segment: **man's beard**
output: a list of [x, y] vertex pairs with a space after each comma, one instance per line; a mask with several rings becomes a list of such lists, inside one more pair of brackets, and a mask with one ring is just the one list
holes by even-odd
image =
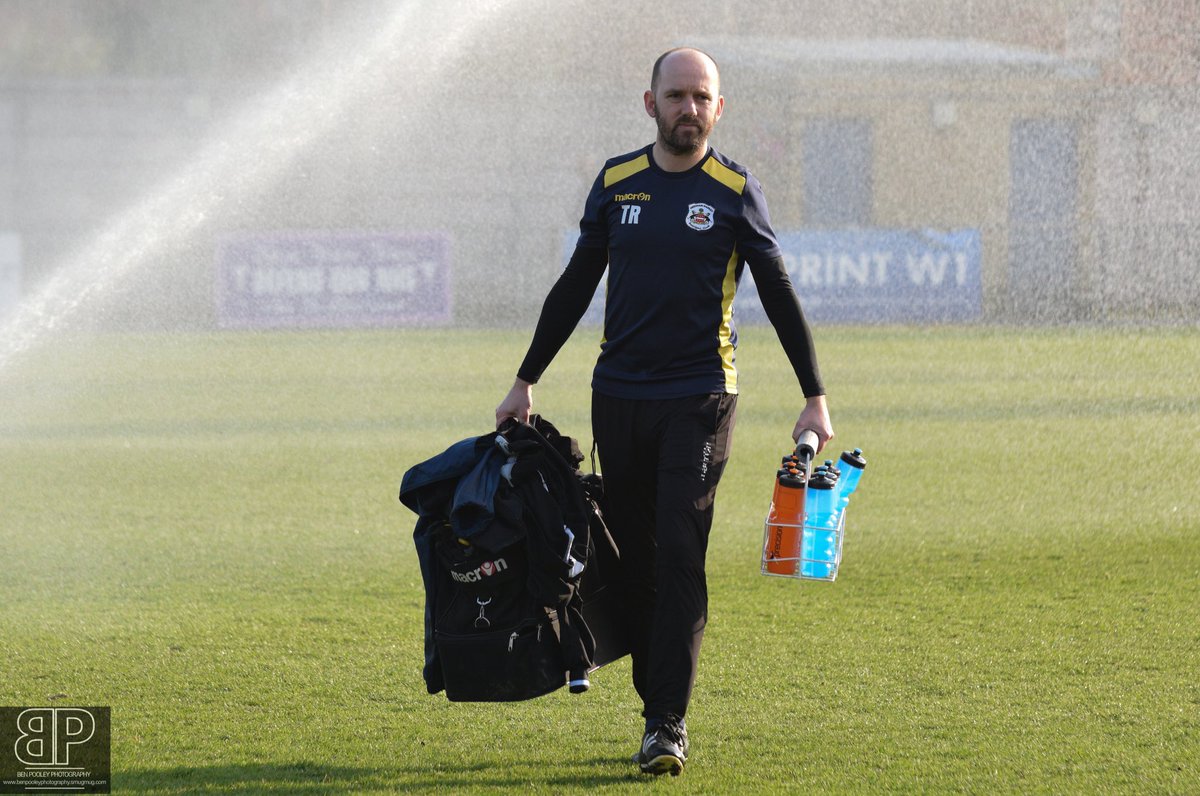
[[[688, 155], [696, 153], [700, 148], [706, 144], [707, 138], [712, 128], [704, 124], [698, 117], [690, 116], [684, 116], [677, 120], [673, 128], [668, 129], [666, 122], [662, 117], [657, 117], [656, 121], [660, 138], [668, 151], [675, 155]], [[688, 123], [694, 124], [695, 128], [684, 131], [679, 130], [680, 126]]]

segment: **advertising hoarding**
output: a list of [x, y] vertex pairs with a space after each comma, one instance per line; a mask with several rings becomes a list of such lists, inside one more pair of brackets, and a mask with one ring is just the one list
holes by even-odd
[[217, 323], [224, 328], [335, 328], [436, 325], [447, 323], [453, 318], [448, 238], [438, 233], [400, 233], [321, 231], [284, 231], [228, 236], [218, 247], [216, 275]]

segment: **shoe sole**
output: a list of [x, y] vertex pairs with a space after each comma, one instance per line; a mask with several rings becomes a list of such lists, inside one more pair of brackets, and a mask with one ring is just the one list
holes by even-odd
[[659, 755], [644, 763], [640, 763], [640, 767], [643, 772], [657, 776], [664, 774], [669, 774], [672, 776], [677, 776], [682, 772], [683, 766], [683, 761], [672, 755]]

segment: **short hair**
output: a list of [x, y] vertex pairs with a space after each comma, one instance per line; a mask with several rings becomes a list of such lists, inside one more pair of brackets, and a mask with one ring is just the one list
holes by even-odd
[[708, 53], [698, 48], [690, 46], [680, 46], [668, 50], [661, 54], [655, 61], [653, 65], [650, 86], [651, 92], [655, 91], [659, 78], [662, 62], [670, 55], [677, 52], [686, 51], [692, 51], [700, 54], [709, 60], [717, 71], [719, 80], [719, 69], [713, 57]]

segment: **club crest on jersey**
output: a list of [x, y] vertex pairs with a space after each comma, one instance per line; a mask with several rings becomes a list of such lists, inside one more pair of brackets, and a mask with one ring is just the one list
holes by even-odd
[[705, 231], [712, 228], [714, 224], [714, 218], [715, 212], [713, 207], [707, 204], [701, 203], [694, 203], [689, 205], [687, 215], [685, 220], [687, 225], [691, 228], [700, 231]]

